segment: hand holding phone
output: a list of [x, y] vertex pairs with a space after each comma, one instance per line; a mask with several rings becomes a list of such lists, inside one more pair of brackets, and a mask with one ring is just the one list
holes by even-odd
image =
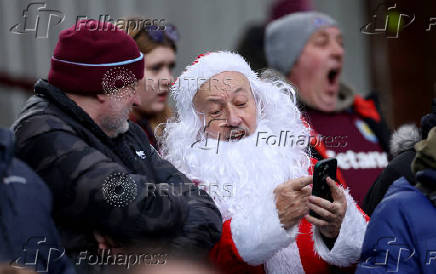
[[[333, 200], [331, 192], [330, 187], [327, 183], [326, 179], [329, 177], [334, 180], [336, 180], [337, 159], [333, 158], [329, 158], [317, 162], [314, 168], [313, 178], [313, 182], [312, 195], [320, 197], [329, 201], [333, 203]], [[321, 219], [321, 217], [310, 209], [310, 215], [316, 218]]]

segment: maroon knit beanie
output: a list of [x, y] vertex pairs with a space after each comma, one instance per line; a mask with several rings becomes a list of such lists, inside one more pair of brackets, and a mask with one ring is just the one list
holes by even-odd
[[142, 78], [144, 74], [144, 59], [135, 42], [127, 33], [119, 29], [111, 23], [92, 20], [81, 20], [71, 27], [60, 32], [59, 39], [51, 59], [51, 66], [48, 77], [48, 82], [64, 91], [74, 93], [110, 93], [116, 88], [133, 84], [133, 82]]

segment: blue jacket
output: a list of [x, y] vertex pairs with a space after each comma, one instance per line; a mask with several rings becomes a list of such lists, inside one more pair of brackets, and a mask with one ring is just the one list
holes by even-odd
[[37, 272], [72, 274], [75, 270], [65, 254], [65, 250], [60, 246], [58, 233], [51, 217], [51, 207], [52, 200], [50, 191], [43, 181], [24, 163], [13, 157], [13, 150], [14, 144], [12, 132], [0, 128], [0, 263], [10, 263], [13, 268], [28, 268]]
[[[368, 225], [362, 250], [361, 262], [358, 266], [356, 273], [384, 273], [388, 272], [403, 273], [436, 273], [436, 209], [426, 196], [413, 186], [409, 184], [406, 179], [403, 177], [396, 181], [389, 189], [383, 200], [376, 209]], [[436, 183], [436, 176], [432, 179]]]

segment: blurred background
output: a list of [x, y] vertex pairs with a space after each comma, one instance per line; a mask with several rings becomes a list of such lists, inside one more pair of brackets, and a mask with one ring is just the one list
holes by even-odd
[[237, 50], [248, 58], [254, 68], [261, 69], [264, 65], [262, 47], [264, 25], [270, 21], [292, 12], [304, 10], [316, 10], [329, 14], [338, 21], [344, 37], [345, 51], [345, 63], [341, 79], [364, 97], [374, 90], [378, 95], [383, 113], [392, 130], [405, 122], [419, 123], [420, 117], [430, 111], [431, 99], [436, 96], [436, 0], [417, 1], [333, 0], [219, 0], [76, 0], [0, 0], [0, 127], [9, 127], [17, 116], [27, 98], [31, 95], [35, 79], [47, 77], [51, 56], [57, 41], [59, 32], [75, 23], [78, 16], [98, 19], [106, 15], [115, 20], [129, 16], [139, 16], [149, 19], [158, 19], [175, 25], [182, 36], [178, 43], [175, 75], [179, 75], [185, 66], [190, 64], [196, 56], [207, 51], [224, 50]]

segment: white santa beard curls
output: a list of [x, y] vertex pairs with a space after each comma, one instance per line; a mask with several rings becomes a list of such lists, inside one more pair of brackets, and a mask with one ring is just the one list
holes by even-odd
[[[240, 207], [257, 201], [268, 192], [272, 192], [276, 186], [290, 179], [307, 175], [309, 164], [308, 157], [301, 147], [293, 146], [281, 146], [268, 144], [258, 137], [258, 132], [270, 132], [264, 136], [273, 134], [278, 136], [280, 132], [274, 132], [265, 125], [267, 121], [261, 121], [255, 133], [238, 141], [233, 142], [219, 141], [219, 146], [217, 151], [218, 140], [209, 139], [207, 146], [210, 150], [205, 150], [203, 144], [191, 148], [185, 151], [184, 155], [185, 162], [181, 169], [189, 178], [199, 180], [204, 188], [212, 197], [220, 210], [224, 220], [231, 218]], [[296, 133], [291, 129], [286, 129], [291, 135]]]
[[[288, 141], [286, 146], [268, 145], [261, 139], [256, 147], [258, 132], [270, 132], [261, 136], [266, 138], [270, 134], [279, 136], [281, 132], [286, 132], [287, 136], [302, 137], [309, 141], [309, 130], [304, 125], [301, 119], [301, 113], [295, 105], [295, 101], [281, 91], [293, 92], [292, 88], [285, 83], [279, 81], [274, 83], [248, 78], [257, 105], [257, 128], [254, 134], [235, 142], [220, 141], [217, 155], [212, 139], [208, 139], [209, 150], [200, 149], [205, 145], [204, 127], [204, 123], [195, 111], [191, 99], [187, 98], [187, 93], [175, 93], [178, 121], [167, 123], [162, 141], [162, 155], [191, 179], [196, 179], [207, 185], [213, 186], [207, 189], [220, 209], [224, 219], [230, 218], [236, 207], [245, 203], [253, 203], [258, 196], [263, 194], [267, 191], [272, 192], [276, 186], [290, 179], [307, 175], [310, 164], [310, 160], [303, 147], [294, 146]], [[229, 183], [232, 187], [232, 197], [229, 198]], [[189, 108], [181, 102], [191, 102]], [[224, 192], [218, 195], [219, 191]]]

